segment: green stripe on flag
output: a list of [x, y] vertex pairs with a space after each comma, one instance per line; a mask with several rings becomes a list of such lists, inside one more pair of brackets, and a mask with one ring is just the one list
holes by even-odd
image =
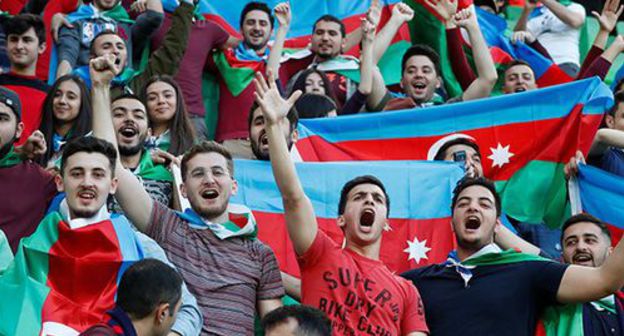
[[544, 222], [551, 228], [560, 227], [564, 220], [570, 215], [567, 200], [566, 182], [563, 170], [564, 164], [552, 162], [534, 160], [529, 162], [522, 168], [515, 172], [513, 176], [507, 181], [496, 181], [496, 188], [500, 195], [503, 209], [506, 214], [518, 221], [538, 224]]
[[38, 335], [42, 322], [42, 309], [50, 289], [46, 286], [49, 268], [48, 252], [58, 239], [58, 224], [62, 219], [59, 213], [53, 212], [45, 217], [32, 235], [21, 240], [14, 261], [0, 277], [0, 296], [4, 302], [12, 302], [12, 304], [0, 304], [0, 335]]
[[409, 23], [411, 39], [413, 44], [424, 44], [430, 46], [439, 53], [440, 57], [441, 74], [449, 97], [455, 97], [462, 94], [462, 90], [452, 70], [451, 63], [449, 59], [448, 52], [446, 45], [446, 30], [444, 24], [436, 17], [424, 7], [414, 0], [404, 0], [415, 12], [414, 18]]
[[235, 67], [231, 66], [227, 59], [226, 55], [222, 52], [213, 52], [213, 58], [218, 69], [228, 89], [232, 94], [235, 97], [239, 95], [250, 85], [255, 76], [255, 69], [248, 67]]

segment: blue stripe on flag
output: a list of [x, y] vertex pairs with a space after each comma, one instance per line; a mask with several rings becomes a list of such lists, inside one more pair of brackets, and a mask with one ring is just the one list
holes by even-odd
[[452, 104], [418, 109], [372, 114], [362, 114], [337, 118], [307, 119], [301, 120], [299, 126], [300, 139], [315, 135], [321, 135], [326, 141], [335, 142], [376, 139], [393, 139], [422, 137], [510, 124], [559, 118], [568, 115], [576, 103], [585, 104], [583, 114], [601, 114], [612, 105], [612, 94], [608, 87], [597, 78], [584, 80], [527, 92], [500, 96], [457, 104]]
[[[390, 198], [390, 218], [407, 219], [429, 219], [449, 217], [452, 191], [458, 181], [463, 175], [463, 169], [456, 163], [419, 161], [361, 161], [351, 162], [296, 163], [296, 168], [306, 194], [311, 200], [317, 217], [326, 218], [336, 218], [341, 188], [349, 180], [357, 176], [369, 174], [377, 177], [383, 182]], [[246, 160], [235, 160], [235, 177], [238, 182], [238, 193], [232, 198], [231, 202], [244, 204], [253, 210], [274, 213], [283, 213], [283, 208], [281, 196], [274, 180], [269, 162]]]
[[578, 180], [579, 184], [582, 207], [585, 212], [589, 213], [605, 222], [624, 230], [624, 178], [618, 176], [588, 165], [579, 165], [579, 176]]

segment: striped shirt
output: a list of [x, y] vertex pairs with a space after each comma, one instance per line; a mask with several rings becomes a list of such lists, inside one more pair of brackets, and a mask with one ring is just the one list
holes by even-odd
[[204, 230], [192, 228], [173, 211], [158, 202], [153, 202], [153, 206], [148, 233], [152, 237], [164, 248], [170, 261], [177, 267], [192, 294], [196, 297], [204, 318], [202, 335], [252, 335], [257, 301], [281, 298], [284, 294], [279, 268], [274, 254], [270, 248], [259, 241], [237, 237], [221, 240], [208, 229]]

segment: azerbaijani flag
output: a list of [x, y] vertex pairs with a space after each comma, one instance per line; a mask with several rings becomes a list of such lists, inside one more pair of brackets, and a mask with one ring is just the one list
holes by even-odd
[[135, 262], [143, 258], [143, 252], [129, 223], [122, 217], [118, 217], [72, 230], [58, 212], [53, 212], [44, 218], [33, 235], [22, 239], [13, 262], [0, 276], [0, 296], [4, 304], [0, 304], [0, 335], [76, 335], [88, 327], [102, 320], [105, 312], [114, 306], [118, 283], [125, 269]]
[[[624, 178], [610, 173], [595, 167], [587, 165], [579, 165], [579, 171], [576, 183], [579, 198], [575, 201], [580, 204], [581, 209], [607, 223], [608, 227], [611, 232], [613, 245], [618, 243], [624, 232]], [[571, 201], [574, 205], [575, 199], [571, 197]]]
[[424, 160], [433, 156], [442, 143], [459, 133], [473, 137], [480, 146], [485, 176], [494, 180], [501, 195], [503, 208], [510, 217], [523, 222], [539, 223], [543, 221], [552, 226], [558, 226], [565, 215], [566, 194], [565, 181], [562, 168], [578, 148], [587, 153], [605, 110], [613, 103], [612, 94], [607, 87], [598, 77], [543, 89], [473, 101], [412, 110], [345, 116], [335, 119], [313, 119], [301, 120], [299, 127], [300, 138], [295, 147], [303, 161], [394, 160]]
[[[341, 188], [348, 180], [361, 175], [374, 175], [384, 183], [390, 199], [389, 227], [383, 232], [380, 258], [392, 271], [401, 272], [420, 266], [444, 261], [455, 244], [450, 222], [452, 191], [463, 174], [463, 169], [454, 163], [440, 162], [372, 162], [297, 163], [296, 168], [306, 194], [311, 199], [320, 228], [339, 244], [343, 244], [343, 235], [336, 223]], [[295, 254], [286, 229], [281, 195], [275, 183], [269, 162], [245, 160], [236, 160], [235, 165], [235, 177], [238, 183], [238, 193], [232, 198], [231, 202], [244, 204], [252, 210], [258, 224], [258, 238], [273, 249], [282, 270], [292, 275], [300, 276]]]

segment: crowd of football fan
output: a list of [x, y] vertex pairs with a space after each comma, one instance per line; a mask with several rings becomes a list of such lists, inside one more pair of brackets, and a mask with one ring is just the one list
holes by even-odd
[[[434, 160], [462, 162], [466, 174], [452, 193], [451, 222], [457, 246], [445, 263], [426, 266], [396, 275], [380, 261], [381, 240], [391, 204], [383, 181], [372, 175], [356, 176], [342, 187], [336, 222], [345, 236], [341, 246], [320, 229], [312, 203], [305, 193], [290, 152], [299, 137], [298, 120], [401, 110], [418, 113], [418, 109], [540, 89], [532, 64], [517, 59], [498, 70], [478, 21], [478, 15], [509, 15], [512, 4], [491, 0], [476, 0], [469, 7], [457, 0], [392, 1], [392, 6], [372, 0], [358, 27], [348, 33], [342, 20], [328, 13], [315, 20], [308, 46], [291, 54], [284, 46], [298, 1], [282, 2], [271, 8], [264, 2], [244, 1], [238, 36], [213, 21], [197, 17], [197, 1], [178, 0], [3, 0], [0, 7], [11, 11], [0, 18], [0, 293], [22, 293], [20, 300], [0, 298], [0, 335], [8, 335], [425, 335], [533, 335], [541, 328], [551, 335], [624, 335], [624, 246], [611, 246], [611, 234], [603, 221], [584, 213], [571, 216], [557, 230], [521, 222], [501, 212], [501, 201], [493, 183], [484, 176], [478, 139], [459, 135], [440, 145]], [[517, 9], [511, 43], [528, 45], [573, 79], [605, 78], [624, 49], [624, 37], [615, 31], [623, 9], [620, 0], [579, 4], [562, 0], [525, 0]], [[271, 248], [256, 238], [256, 224], [248, 209], [232, 207], [229, 199], [238, 189], [233, 158], [269, 161], [283, 204], [286, 227], [297, 258], [300, 277], [282, 272]], [[624, 93], [616, 75], [613, 85], [614, 105], [606, 114], [586, 157], [579, 150], [565, 167], [566, 179], [577, 174], [579, 163], [587, 163], [624, 177]], [[400, 59], [400, 83], [386, 83], [378, 64], [402, 28], [414, 19], [414, 6], [424, 6], [445, 26], [446, 54], [419, 43], [408, 48]], [[447, 58], [463, 92], [451, 98], [445, 89], [441, 56]], [[599, 27], [589, 50], [580, 50], [581, 30], [590, 18]], [[218, 85], [218, 99], [203, 90], [207, 75]], [[112, 232], [123, 248], [104, 247]], [[565, 319], [576, 319], [572, 329], [561, 331]], [[358, 81], [338, 70], [359, 70]], [[244, 225], [234, 223], [234, 215], [246, 218]], [[205, 107], [213, 98], [215, 113]]]

